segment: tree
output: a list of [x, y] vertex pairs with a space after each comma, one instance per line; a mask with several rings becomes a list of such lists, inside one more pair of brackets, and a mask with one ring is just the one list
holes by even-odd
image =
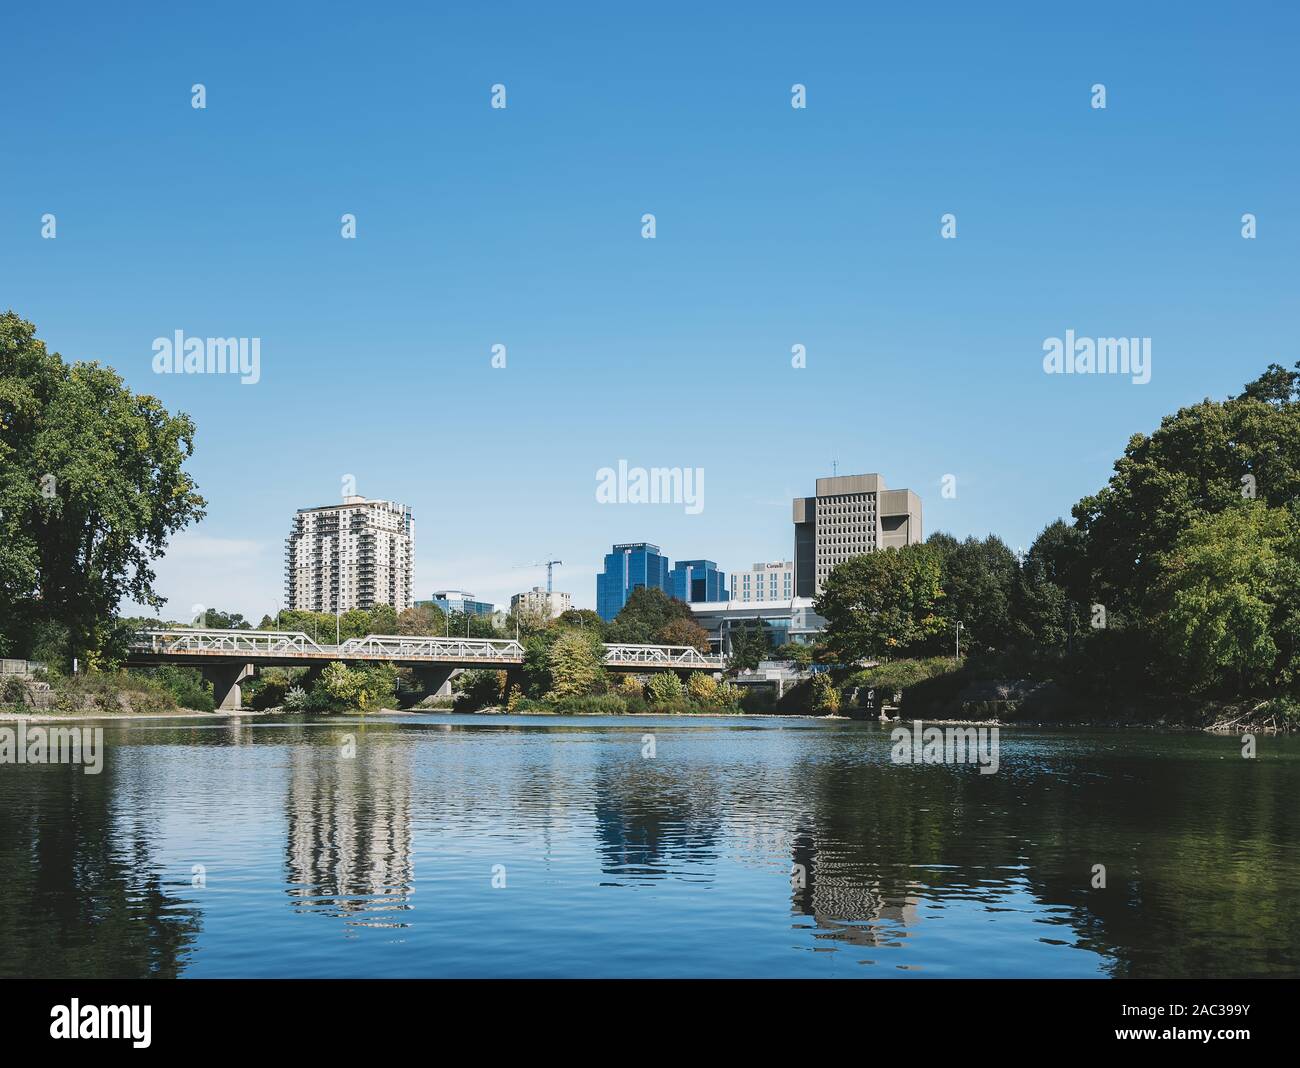
[[370, 629], [369, 633], [387, 635], [397, 634], [397, 612], [393, 606], [385, 603], [381, 603], [373, 606], [369, 611], [370, 618], [369, 623]]
[[607, 629], [607, 640], [613, 643], [658, 643], [662, 641], [661, 636], [669, 624], [680, 619], [694, 623], [694, 616], [688, 604], [671, 597], [656, 587], [638, 587], [632, 591], [623, 607]]
[[394, 633], [401, 635], [422, 636], [441, 636], [447, 631], [447, 622], [443, 613], [436, 606], [428, 604], [420, 604], [404, 610], [397, 615]]
[[838, 714], [841, 705], [840, 694], [828, 672], [819, 672], [812, 678], [812, 703], [814, 711], [829, 715]]
[[570, 608], [561, 613], [555, 622], [564, 627], [579, 627], [589, 629], [603, 637], [605, 632], [606, 625], [604, 620], [594, 611], [586, 609], [574, 609]]
[[769, 656], [772, 648], [771, 626], [764, 620], [743, 620], [728, 628], [726, 635], [726, 642], [728, 650], [728, 670], [733, 673], [756, 670], [761, 662]]
[[170, 415], [155, 397], [131, 393], [116, 373], [96, 363], [66, 364], [35, 337], [35, 326], [10, 312], [0, 315], [0, 627], [12, 652], [25, 653], [36, 624], [53, 624], [66, 630], [67, 654], [96, 658], [107, 624], [124, 598], [157, 608], [164, 603], [154, 590], [152, 563], [161, 555], [171, 535], [204, 515], [204, 502], [183, 465], [193, 452], [194, 425], [187, 415]]
[[1203, 515], [1216, 515], [1236, 506], [1244, 499], [1259, 499], [1276, 508], [1300, 497], [1300, 375], [1274, 364], [1257, 380], [1248, 384], [1240, 395], [1221, 402], [1208, 399], [1167, 416], [1151, 435], [1137, 434], [1131, 438], [1106, 487], [1079, 502], [1072, 511], [1078, 528], [1084, 537], [1095, 600], [1112, 611], [1125, 610], [1138, 615], [1158, 575], [1157, 558]]
[[587, 695], [603, 691], [606, 673], [603, 664], [602, 647], [598, 639], [581, 631], [566, 630], [556, 639], [549, 652], [549, 670], [552, 680], [550, 694], [558, 698]]
[[943, 554], [936, 546], [918, 544], [897, 548], [890, 548], [851, 558], [833, 569], [813, 607], [828, 621], [822, 640], [828, 655], [844, 665], [891, 656], [921, 655], [936, 648], [949, 626], [942, 612], [944, 593], [942, 587]]
[[961, 620], [963, 646], [974, 652], [987, 652], [1006, 647], [1013, 633], [1012, 604], [1018, 569], [1015, 555], [1000, 538], [991, 535], [981, 541], [970, 537], [960, 543], [949, 535], [940, 533], [932, 536], [927, 542], [942, 554], [943, 611], [951, 629]]
[[657, 643], [678, 646], [688, 646], [706, 654], [712, 651], [708, 632], [692, 619], [677, 618], [669, 621], [657, 634]]
[[662, 671], [652, 676], [649, 680], [646, 687], [650, 700], [656, 705], [674, 705], [682, 700], [684, 692], [680, 678], [672, 671]]
[[1193, 692], [1218, 692], [1231, 695], [1266, 692], [1295, 684], [1300, 667], [1297, 647], [1300, 618], [1300, 522], [1294, 509], [1268, 507], [1263, 501], [1244, 501], [1228, 511], [1196, 520], [1157, 561], [1158, 575], [1153, 587], [1151, 621], [1171, 680]]

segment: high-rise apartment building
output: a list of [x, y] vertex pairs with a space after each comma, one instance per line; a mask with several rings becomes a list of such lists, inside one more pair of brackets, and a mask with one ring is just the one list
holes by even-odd
[[642, 586], [658, 588], [671, 596], [672, 590], [669, 578], [669, 563], [657, 545], [642, 542], [618, 544], [604, 557], [604, 571], [597, 576], [597, 613], [606, 621], [613, 620], [626, 602], [633, 589]]
[[909, 489], [888, 490], [881, 475], [872, 473], [816, 479], [816, 496], [793, 499], [793, 516], [795, 531], [795, 594], [800, 597], [813, 597], [820, 593], [827, 576], [834, 567], [850, 558], [880, 549], [918, 543], [923, 540], [921, 499]]
[[716, 563], [709, 560], [689, 560], [677, 562], [669, 573], [671, 595], [686, 603], [727, 600], [726, 573], [718, 570]]
[[787, 601], [794, 597], [794, 561], [756, 562], [751, 569], [732, 573], [731, 600], [745, 602]]
[[340, 504], [297, 510], [286, 545], [286, 605], [289, 609], [331, 612], [389, 604], [399, 611], [411, 607], [415, 528], [410, 506], [350, 495]]

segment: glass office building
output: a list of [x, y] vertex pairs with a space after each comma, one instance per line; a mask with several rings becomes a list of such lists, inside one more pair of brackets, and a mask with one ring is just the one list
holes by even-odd
[[604, 571], [597, 576], [597, 613], [606, 621], [612, 621], [624, 605], [632, 590], [642, 586], [658, 588], [667, 594], [672, 595], [668, 559], [662, 555], [658, 546], [648, 543], [626, 543], [613, 546], [612, 551], [604, 557]]
[[455, 590], [435, 591], [432, 602], [417, 602], [417, 604], [429, 603], [438, 608], [445, 614], [455, 613], [472, 615], [482, 617], [492, 617], [495, 607], [494, 603], [478, 601], [472, 593]]
[[719, 571], [715, 562], [708, 560], [677, 561], [670, 573], [671, 591], [673, 596], [688, 603], [725, 601], [728, 597], [726, 587], [727, 573]]

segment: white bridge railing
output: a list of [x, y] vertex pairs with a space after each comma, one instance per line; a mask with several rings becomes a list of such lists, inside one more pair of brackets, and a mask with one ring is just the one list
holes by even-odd
[[725, 658], [720, 655], [707, 655], [690, 646], [669, 646], [646, 644], [606, 644], [604, 662], [608, 666], [626, 665], [655, 667], [692, 668], [720, 670], [725, 667]]
[[349, 639], [336, 648], [340, 656], [366, 658], [370, 657], [399, 658], [428, 657], [457, 660], [506, 661], [512, 663], [521, 663], [524, 656], [524, 647], [515, 640], [379, 635], [369, 635], [362, 638]]
[[267, 655], [328, 652], [332, 647], [319, 645], [304, 633], [245, 630], [201, 629], [176, 628], [169, 630], [147, 631], [138, 634], [130, 645], [131, 649], [156, 653], [247, 653], [257, 655]]
[[[332, 656], [347, 659], [443, 660], [461, 663], [470, 662], [521, 664], [526, 653], [522, 644], [516, 640], [392, 635], [372, 635], [349, 639], [338, 645], [319, 644], [302, 632], [185, 628], [140, 632], [131, 644], [131, 650], [143, 654], [247, 655], [251, 657], [302, 657], [315, 659]], [[725, 657], [703, 654], [693, 647], [622, 643], [605, 645], [604, 663], [608, 666], [712, 670], [725, 668]]]

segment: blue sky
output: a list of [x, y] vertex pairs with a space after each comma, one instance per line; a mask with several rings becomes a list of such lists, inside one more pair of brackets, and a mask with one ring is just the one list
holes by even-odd
[[[198, 423], [192, 470], [209, 504], [207, 520], [179, 537], [157, 571], [173, 616], [195, 602], [261, 617], [281, 598], [283, 540], [295, 508], [334, 502], [348, 473], [364, 495], [410, 502], [417, 520], [416, 596], [456, 586], [501, 603], [545, 574], [516, 565], [558, 557], [557, 585], [591, 608], [600, 559], [614, 541], [653, 540], [673, 559], [710, 558], [729, 570], [791, 555], [790, 500], [831, 472], [876, 471], [923, 496], [926, 531], [1002, 535], [1014, 549], [1103, 483], [1128, 437], [1183, 404], [1236, 391], [1270, 362], [1295, 363], [1298, 309], [1296, 12], [1287, 5], [920, 5], [902, 13], [850, 5], [494, 5], [434, 12], [425, 5], [26, 6], [6, 12], [0, 100], [9, 152], [0, 173], [0, 304], [20, 312], [65, 359], [99, 359]], [[1070, 329], [1080, 335], [1152, 337], [1152, 381], [1043, 374], [1042, 341]], [[262, 380], [153, 374], [152, 340], [176, 332], [261, 338]], [[596, 470], [616, 463], [705, 469], [705, 508], [596, 503]], [[340, 238], [342, 213], [357, 215], [358, 239]], [[1258, 216], [1258, 239], [1241, 239], [1244, 212]], [[943, 213], [957, 215], [957, 239], [939, 237]], [[807, 85], [807, 109], [790, 108], [792, 84]], [[493, 84], [506, 85], [507, 109], [489, 107]], [[1106, 85], [1107, 109], [1090, 107], [1092, 84]], [[44, 213], [57, 215], [57, 239], [41, 239]], [[207, 109], [191, 108], [192, 84], [206, 85]], [[807, 346], [807, 368], [791, 368], [791, 345]], [[644, 212], [657, 216], [655, 240], [640, 237]], [[940, 498], [943, 475], [957, 475], [957, 497]], [[507, 368], [489, 366], [496, 343], [507, 345]]]

